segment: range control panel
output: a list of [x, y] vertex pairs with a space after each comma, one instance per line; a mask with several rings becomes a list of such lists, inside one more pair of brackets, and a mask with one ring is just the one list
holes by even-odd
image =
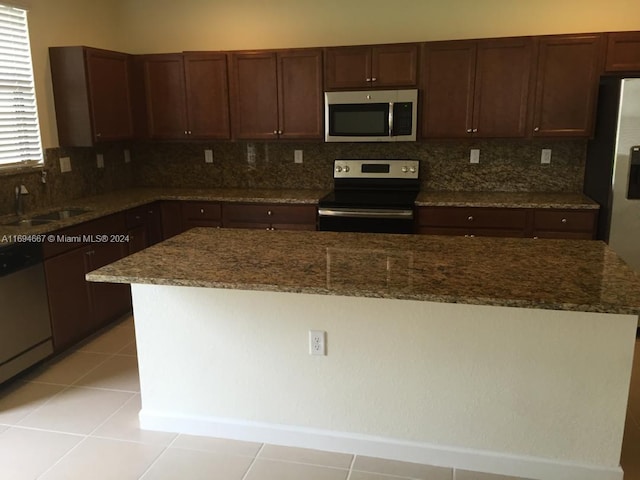
[[372, 159], [368, 160], [362, 159], [338, 159], [334, 161], [334, 178], [348, 178], [359, 179], [366, 178], [389, 179], [418, 179], [419, 175], [419, 160], [408, 160], [400, 159], [388, 160]]

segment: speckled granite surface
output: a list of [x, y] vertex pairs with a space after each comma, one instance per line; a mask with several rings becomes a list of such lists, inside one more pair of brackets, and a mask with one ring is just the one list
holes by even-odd
[[627, 314], [640, 314], [640, 276], [629, 268], [603, 242], [587, 241], [480, 238], [403, 235], [216, 229], [201, 228], [192, 230], [90, 273], [87, 277], [90, 281], [204, 287], [403, 299], [455, 303]]
[[598, 209], [599, 205], [594, 201], [584, 195], [577, 193], [547, 193], [525, 192], [421, 192], [416, 201], [416, 206], [448, 206], [481, 207], [522, 208], [548, 208], [571, 209]]
[[[315, 204], [329, 190], [311, 189], [232, 189], [214, 188], [210, 189], [182, 188], [130, 188], [100, 195], [89, 196], [36, 211], [27, 211], [26, 217], [32, 216], [59, 208], [84, 208], [89, 210], [85, 213], [71, 218], [37, 226], [10, 226], [2, 224], [16, 219], [12, 215], [0, 217], [0, 244], [4, 236], [40, 234], [53, 231], [158, 200], [190, 200], [213, 201]], [[418, 198], [417, 205], [438, 205], [561, 208], [598, 208], [597, 204], [581, 194], [473, 192], [422, 192]]]
[[59, 208], [83, 208], [88, 210], [86, 213], [63, 220], [36, 226], [9, 226], [2, 223], [15, 220], [15, 216], [8, 216], [0, 217], [0, 244], [4, 236], [8, 239], [15, 235], [29, 235], [46, 233], [142, 205], [159, 200], [189, 200], [239, 202], [257, 202], [291, 204], [316, 204], [321, 197], [328, 192], [321, 190], [243, 189], [188, 189], [132, 188], [94, 196], [87, 197], [38, 211], [30, 211], [25, 215], [29, 217]]

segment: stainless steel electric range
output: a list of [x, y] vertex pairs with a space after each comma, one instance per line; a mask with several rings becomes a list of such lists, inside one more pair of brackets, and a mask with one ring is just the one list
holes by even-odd
[[392, 233], [412, 233], [414, 228], [414, 203], [419, 191], [419, 161], [399, 159], [389, 160], [338, 159], [334, 161], [334, 190], [319, 201], [318, 208], [318, 223], [320, 231], [359, 232]]

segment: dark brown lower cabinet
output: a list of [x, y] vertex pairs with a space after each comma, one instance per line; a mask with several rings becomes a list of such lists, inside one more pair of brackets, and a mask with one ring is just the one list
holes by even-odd
[[[53, 233], [66, 237], [65, 241], [44, 244], [44, 263], [55, 352], [60, 352], [81, 340], [97, 329], [118, 318], [131, 309], [130, 285], [93, 283], [85, 281], [85, 275], [91, 271], [118, 260], [128, 254], [129, 244], [125, 241], [126, 229], [123, 214], [116, 214]], [[108, 235], [109, 241], [93, 243], [91, 236]], [[122, 235], [117, 239], [111, 235]]]
[[316, 224], [317, 210], [315, 205], [297, 205], [236, 203], [222, 204], [222, 225], [226, 228], [249, 228], [273, 230], [316, 230]]
[[499, 208], [440, 206], [417, 207], [416, 234], [477, 236], [547, 238], [568, 239], [595, 239], [598, 209], [518, 208]]

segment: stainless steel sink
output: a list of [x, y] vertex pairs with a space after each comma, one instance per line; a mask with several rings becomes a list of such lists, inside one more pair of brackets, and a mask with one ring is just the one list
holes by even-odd
[[57, 210], [43, 214], [33, 216], [33, 217], [18, 219], [2, 223], [5, 226], [21, 226], [25, 227], [41, 225], [50, 223], [70, 218], [89, 212], [91, 210], [80, 208], [66, 208]]
[[29, 218], [25, 219], [16, 220], [11, 222], [4, 223], [1, 225], [10, 226], [23, 226], [25, 227], [41, 225], [53, 222], [54, 220], [46, 219]]
[[65, 219], [73, 217], [79, 215], [84, 214], [90, 210], [79, 208], [68, 208], [64, 209], [55, 211], [44, 214], [39, 215], [32, 217], [32, 220], [38, 220], [53, 221]]

